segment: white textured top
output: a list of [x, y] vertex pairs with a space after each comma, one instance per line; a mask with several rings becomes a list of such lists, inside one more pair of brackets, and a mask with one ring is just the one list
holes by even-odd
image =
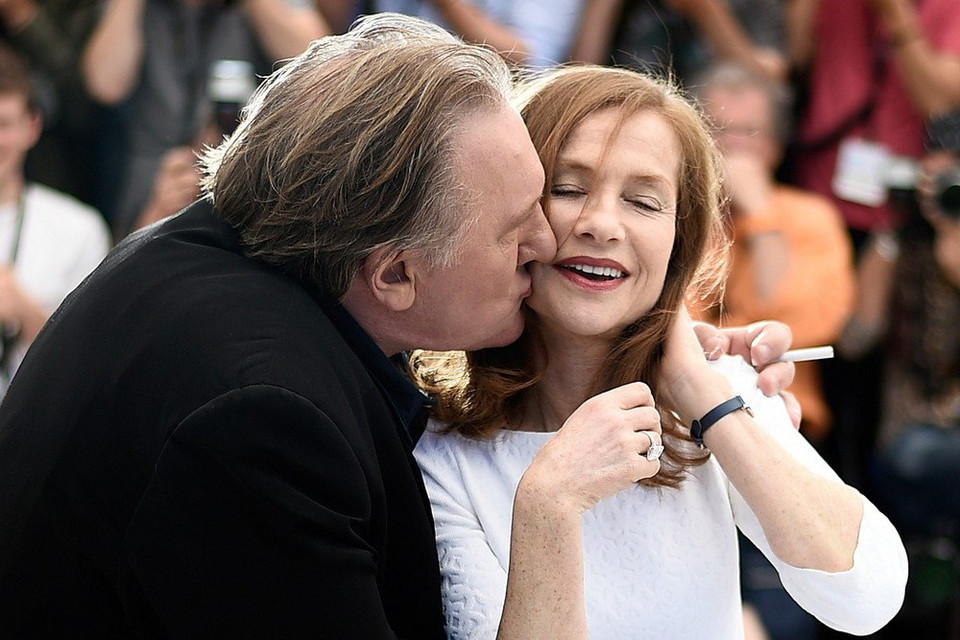
[[[636, 485], [599, 503], [583, 517], [586, 608], [592, 639], [659, 638], [724, 640], [743, 637], [736, 528], [740, 528], [775, 565], [788, 592], [805, 609], [830, 627], [854, 634], [869, 634], [888, 622], [902, 605], [908, 562], [901, 539], [889, 521], [866, 498], [853, 569], [835, 574], [785, 565], [774, 556], [753, 513], [728, 480], [714, 457], [695, 469], [679, 489], [653, 489]], [[512, 505], [516, 487], [538, 450], [555, 434], [505, 431], [488, 440], [469, 439], [457, 434], [437, 434], [441, 426], [432, 423], [416, 448], [435, 519], [448, 637], [478, 639], [495, 638], [503, 605], [509, 558]], [[734, 388], [752, 407], [757, 418], [791, 452], [808, 467], [839, 482], [838, 477], [791, 424], [780, 397], [766, 398], [756, 387], [756, 372], [739, 358], [723, 357], [715, 366], [726, 374]]]

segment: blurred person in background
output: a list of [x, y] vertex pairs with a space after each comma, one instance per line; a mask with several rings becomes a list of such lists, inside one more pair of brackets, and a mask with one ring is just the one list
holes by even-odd
[[[960, 111], [932, 125], [931, 148], [921, 160], [914, 211], [895, 238], [898, 254], [894, 270], [884, 353], [885, 373], [882, 390], [882, 408], [875, 464], [878, 495], [907, 542], [912, 567], [903, 629], [926, 630], [927, 637], [960, 638], [960, 330], [956, 327], [960, 316]], [[936, 135], [938, 126], [953, 129]]]
[[[743, 325], [770, 317], [790, 325], [797, 348], [829, 344], [838, 338], [851, 311], [854, 297], [854, 276], [852, 247], [837, 207], [823, 196], [778, 183], [775, 176], [791, 132], [792, 95], [786, 84], [735, 62], [715, 64], [695, 81], [693, 88], [714, 128], [724, 162], [724, 183], [729, 201], [729, 227], [733, 241], [729, 276], [721, 296], [705, 309], [705, 319], [722, 324]], [[801, 609], [783, 588], [775, 569], [749, 540], [740, 535], [742, 589], [746, 605], [753, 608], [771, 639], [795, 640], [816, 638], [819, 626], [814, 618]], [[803, 408], [802, 433], [816, 445], [831, 427], [831, 417], [823, 392], [818, 361], [796, 363], [796, 378], [791, 388]]]
[[[722, 297], [706, 310], [712, 320], [731, 325], [747, 324], [766, 318], [775, 318], [791, 326], [797, 348], [829, 344], [838, 338], [852, 310], [855, 290], [852, 248], [837, 207], [823, 196], [778, 182], [775, 175], [790, 135], [792, 97], [788, 86], [735, 63], [721, 63], [712, 67], [695, 82], [694, 90], [714, 128], [724, 161], [724, 183], [729, 200], [730, 230], [734, 239], [731, 270]], [[818, 362], [801, 362], [796, 365], [796, 379], [791, 388], [803, 408], [802, 432], [816, 444], [830, 429], [831, 417], [822, 392]]]
[[21, 56], [5, 45], [0, 45], [0, 328], [0, 394], [4, 393], [27, 350], [49, 317], [67, 295], [96, 267], [110, 248], [110, 231], [98, 211], [68, 195], [24, 178], [24, 164], [27, 153], [41, 135], [42, 119], [33, 97], [29, 68]]
[[788, 68], [785, 18], [781, 0], [598, 0], [588, 0], [584, 8], [580, 31], [571, 59], [585, 62], [604, 63], [671, 73], [685, 84], [715, 60], [731, 60], [774, 78], [785, 79]]
[[896, 233], [910, 215], [899, 198], [890, 196], [898, 178], [890, 169], [912, 162], [924, 153], [925, 133], [928, 122], [960, 105], [960, 1], [951, 0], [789, 0], [788, 12], [791, 55], [803, 101], [799, 107], [797, 131], [785, 171], [793, 183], [831, 198], [840, 209], [856, 251], [857, 287], [855, 310], [838, 344], [837, 358], [823, 364], [825, 389], [836, 421], [824, 450], [846, 480], [869, 491], [869, 468], [880, 420], [878, 397], [883, 383], [883, 340], [897, 255]]
[[367, 3], [369, 11], [389, 11], [417, 16], [444, 27], [470, 42], [487, 44], [497, 50], [506, 61], [517, 67], [546, 68], [568, 61], [579, 26], [584, 0], [555, 0], [548, 2], [537, 0], [371, 0]]
[[199, 174], [196, 168], [196, 152], [205, 145], [216, 145], [225, 131], [215, 126], [214, 99], [207, 92], [219, 60], [247, 63], [247, 80], [255, 87], [258, 78], [268, 74], [278, 62], [301, 53], [311, 41], [330, 32], [326, 22], [312, 1], [298, 0], [108, 0], [85, 49], [81, 65], [84, 81], [93, 98], [106, 105], [121, 105], [122, 139], [118, 148], [122, 173], [117, 181], [116, 199], [111, 216], [115, 235], [120, 238], [139, 225], [174, 213], [199, 197]]
[[98, 0], [3, 0], [0, 4], [0, 40], [24, 56], [30, 66], [38, 109], [43, 116], [44, 130], [39, 140], [27, 155], [25, 171], [28, 178], [64, 192], [99, 207], [104, 193], [103, 176], [99, 154], [104, 111], [91, 100], [84, 87], [79, 68], [81, 53], [97, 19]]
[[314, 5], [323, 16], [332, 33], [339, 34], [345, 33], [361, 13], [365, 5], [370, 4], [364, 0], [314, 0]]

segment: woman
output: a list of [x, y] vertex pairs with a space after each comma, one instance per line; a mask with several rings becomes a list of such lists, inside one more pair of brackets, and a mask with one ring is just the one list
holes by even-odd
[[[896, 530], [861, 494], [843, 484], [794, 429], [779, 398], [765, 398], [755, 387], [756, 373], [741, 360], [727, 357], [708, 365], [682, 306], [690, 287], [717, 268], [708, 258], [720, 241], [717, 161], [710, 137], [697, 112], [667, 85], [626, 70], [573, 66], [552, 72], [521, 87], [517, 100], [547, 173], [544, 206], [560, 247], [554, 264], [535, 266], [526, 334], [513, 346], [463, 355], [419, 354], [413, 364], [421, 382], [438, 396], [437, 421], [416, 447], [436, 519], [448, 631], [450, 637], [623, 638], [735, 638], [743, 636], [737, 569], [737, 526], [775, 563], [789, 592], [829, 626], [865, 634], [885, 624], [901, 605], [907, 560]], [[615, 396], [619, 411], [595, 403], [596, 396]], [[757, 418], [745, 411], [740, 396], [748, 400]]]

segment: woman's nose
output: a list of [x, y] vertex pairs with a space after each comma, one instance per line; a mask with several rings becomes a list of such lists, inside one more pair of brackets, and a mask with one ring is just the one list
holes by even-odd
[[574, 228], [575, 233], [601, 243], [620, 240], [624, 239], [624, 231], [621, 218], [621, 207], [620, 198], [612, 195], [591, 195], [586, 201]]

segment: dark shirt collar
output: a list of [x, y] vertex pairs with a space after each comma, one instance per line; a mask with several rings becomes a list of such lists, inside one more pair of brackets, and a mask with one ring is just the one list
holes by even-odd
[[339, 302], [318, 296], [321, 307], [344, 339], [364, 365], [389, 402], [395, 414], [415, 444], [423, 432], [430, 407], [434, 404], [433, 400], [415, 385], [406, 374], [407, 354], [402, 353], [389, 359], [367, 333]]

